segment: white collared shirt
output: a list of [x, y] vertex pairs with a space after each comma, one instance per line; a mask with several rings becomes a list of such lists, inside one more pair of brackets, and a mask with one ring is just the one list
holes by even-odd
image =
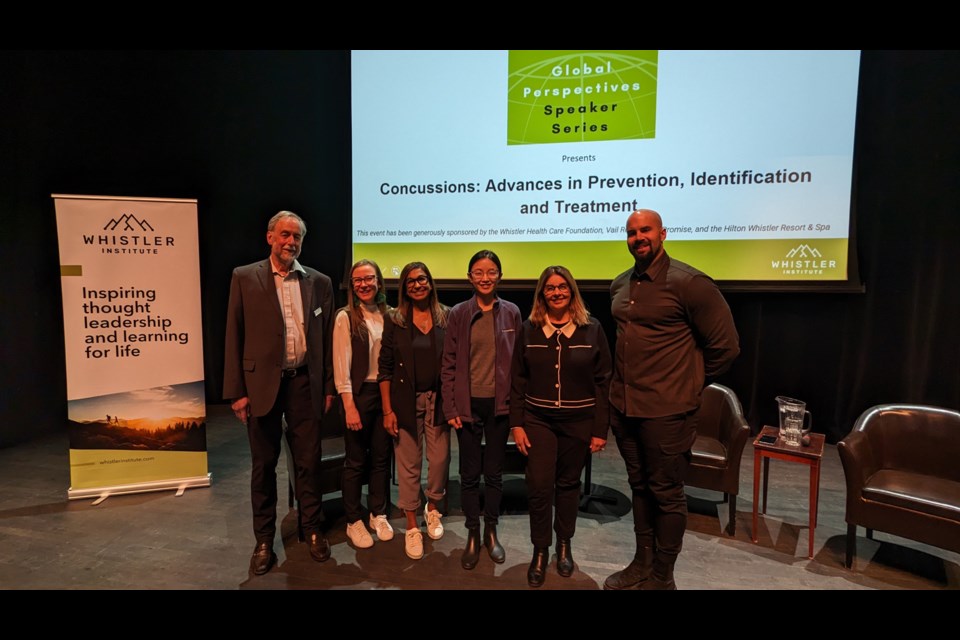
[[270, 263], [279, 302], [284, 321], [285, 358], [283, 368], [297, 368], [306, 364], [306, 346], [303, 303], [301, 288], [301, 277], [306, 273], [302, 266], [295, 260], [287, 275], [281, 277], [271, 255]]

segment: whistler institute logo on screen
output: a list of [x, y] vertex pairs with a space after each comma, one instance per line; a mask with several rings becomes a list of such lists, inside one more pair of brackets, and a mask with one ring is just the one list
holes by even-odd
[[783, 257], [771, 259], [770, 268], [786, 276], [825, 276], [832, 275], [837, 269], [837, 261], [824, 255], [818, 248], [804, 242], [790, 249]]
[[509, 54], [507, 143], [511, 145], [616, 140], [655, 138], [658, 55], [657, 50], [576, 51], [564, 50], [510, 50]]

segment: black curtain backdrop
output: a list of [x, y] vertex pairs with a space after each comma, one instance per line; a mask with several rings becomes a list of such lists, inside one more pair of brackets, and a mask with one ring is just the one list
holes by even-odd
[[[288, 208], [306, 217], [309, 227], [301, 260], [341, 281], [350, 258], [350, 127], [349, 54], [345, 51], [293, 52], [44, 52], [0, 51], [0, 115], [0, 214], [6, 223], [0, 259], [9, 284], [3, 289], [0, 330], [3, 352], [0, 393], [0, 446], [10, 446], [66, 427], [66, 391], [57, 236], [51, 193], [198, 198], [205, 372], [208, 403], [221, 402], [223, 327], [231, 268], [266, 257], [265, 222], [275, 211]], [[722, 381], [737, 391], [753, 429], [776, 421], [776, 394], [804, 399], [814, 415], [814, 427], [834, 442], [847, 433], [860, 412], [878, 403], [909, 402], [960, 408], [960, 296], [957, 292], [960, 224], [960, 52], [863, 52], [856, 150], [855, 217], [864, 293], [727, 293], [741, 337], [742, 355]], [[612, 336], [607, 297], [594, 291], [585, 297]], [[528, 310], [533, 292], [504, 290], [503, 295]], [[443, 300], [450, 305], [467, 297], [467, 291], [443, 291]], [[625, 248], [622, 269], [631, 263]]]

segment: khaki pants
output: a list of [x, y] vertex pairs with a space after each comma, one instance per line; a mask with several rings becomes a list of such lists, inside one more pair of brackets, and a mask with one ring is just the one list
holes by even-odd
[[415, 425], [399, 425], [398, 437], [395, 444], [395, 451], [399, 494], [398, 507], [408, 511], [417, 511], [422, 505], [420, 497], [422, 465], [425, 445], [428, 466], [427, 481], [424, 493], [428, 500], [435, 502], [442, 500], [446, 492], [450, 462], [450, 427], [447, 423], [435, 424], [436, 391], [417, 392]]

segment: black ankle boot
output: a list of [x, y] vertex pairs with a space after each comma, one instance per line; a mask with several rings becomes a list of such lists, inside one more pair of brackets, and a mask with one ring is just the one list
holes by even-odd
[[461, 564], [464, 569], [471, 570], [477, 566], [479, 558], [480, 546], [480, 534], [479, 527], [468, 530], [467, 542], [461, 560]]
[[486, 524], [484, 530], [484, 545], [487, 549], [491, 559], [498, 564], [505, 562], [505, 551], [499, 542], [497, 536], [496, 525], [492, 524]]
[[659, 552], [654, 556], [652, 571], [650, 577], [642, 586], [642, 590], [678, 590], [674, 578], [674, 564], [676, 560], [676, 556], [670, 556]]
[[627, 590], [640, 589], [649, 579], [652, 571], [653, 553], [652, 547], [642, 546], [637, 548], [634, 558], [626, 568], [611, 575], [604, 581], [604, 590]]
[[563, 577], [570, 577], [574, 570], [574, 562], [572, 557], [570, 540], [558, 539], [556, 550], [557, 554], [557, 570], [559, 575]]
[[549, 559], [549, 547], [535, 547], [534, 554], [528, 569], [527, 576], [529, 586], [535, 588], [542, 586], [544, 584], [546, 571]]

